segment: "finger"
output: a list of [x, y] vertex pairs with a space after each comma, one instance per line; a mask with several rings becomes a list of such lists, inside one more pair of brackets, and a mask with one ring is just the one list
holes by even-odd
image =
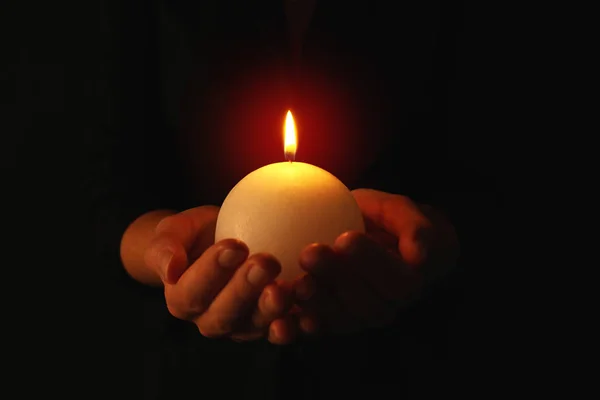
[[[338, 267], [338, 259], [330, 247], [318, 244], [314, 244], [306, 247], [301, 253], [299, 261], [300, 265], [308, 274], [296, 281], [296, 301], [304, 315], [309, 315], [317, 318], [316, 324], [320, 331], [332, 333], [347, 332], [353, 330], [352, 326], [356, 321], [341, 303], [338, 297], [334, 282], [339, 274]], [[307, 300], [303, 300], [302, 288], [305, 284], [310, 285], [314, 284], [314, 290]]]
[[[191, 209], [165, 218], [155, 228], [156, 236], [145, 253], [144, 257], [147, 265], [159, 275], [164, 282], [171, 284], [175, 283], [188, 266], [194, 260], [207, 248], [214, 242], [214, 228], [219, 208], [208, 206]], [[191, 255], [192, 249], [196, 253]]]
[[[216, 217], [218, 214], [218, 207], [212, 206], [203, 206], [186, 210], [182, 212], [168, 217], [164, 219], [156, 226], [155, 231], [156, 235], [167, 235], [180, 242], [188, 252], [196, 244], [198, 239], [210, 239], [210, 234], [214, 232], [214, 227], [216, 224]], [[206, 244], [212, 243], [212, 240], [205, 240]]]
[[[252, 324], [246, 331], [233, 333], [231, 337], [234, 341], [243, 342], [255, 340], [264, 337], [268, 332], [271, 323], [278, 319], [283, 318], [285, 314], [292, 308], [293, 302], [292, 294], [294, 288], [286, 281], [281, 281], [267, 286], [263, 291], [259, 299], [259, 306], [255, 312], [252, 319]], [[314, 317], [307, 315], [302, 315], [294, 319], [298, 320], [298, 326], [302, 328], [305, 334], [313, 334], [317, 328], [317, 324]], [[286, 327], [285, 330], [289, 331], [291, 328]]]
[[397, 301], [405, 298], [409, 293], [416, 289], [420, 274], [415, 270], [406, 266], [398, 255], [384, 249], [366, 235], [356, 232], [349, 232], [339, 236], [336, 240], [333, 249], [349, 261], [349, 267], [363, 279], [373, 290], [381, 295], [388, 301]]
[[[331, 248], [327, 246], [318, 244], [307, 247], [301, 254], [300, 264], [307, 270], [311, 271], [322, 271], [327, 270], [330, 278], [329, 280], [335, 296], [346, 313], [357, 318], [363, 323], [367, 324], [376, 319], [381, 312], [389, 307], [382, 297], [377, 294], [362, 278], [355, 270], [356, 265], [349, 259], [345, 259], [338, 254]], [[361, 263], [360, 267], [370, 268], [372, 265], [362, 265]]]
[[274, 280], [281, 270], [280, 264], [274, 257], [264, 254], [254, 254], [239, 268], [231, 279], [216, 297], [209, 307], [207, 311], [198, 318], [197, 324], [202, 334], [208, 337], [219, 337], [233, 332], [245, 318], [251, 316], [251, 310], [256, 307], [260, 295], [264, 288]]
[[313, 276], [321, 282], [325, 280], [329, 281], [339, 275], [339, 270], [341, 261], [332, 248], [323, 244], [315, 243], [305, 247], [300, 253], [299, 262], [301, 268], [309, 274]]
[[144, 254], [144, 258], [147, 266], [155, 272], [165, 284], [175, 284], [188, 266], [188, 259], [187, 252], [183, 245], [178, 241], [170, 237], [165, 235], [155, 237], [152, 241]]
[[305, 302], [310, 300], [316, 290], [316, 283], [315, 279], [312, 275], [308, 274], [304, 274], [293, 281], [293, 287], [294, 299], [299, 302]]
[[292, 283], [294, 298], [296, 304], [291, 312], [295, 314], [299, 331], [304, 334], [309, 335], [315, 334], [319, 328], [319, 319], [315, 309], [315, 302], [310, 302], [314, 298], [317, 287], [317, 283], [314, 277], [309, 274], [305, 274], [297, 278]]
[[365, 218], [365, 224], [366, 234], [383, 247], [388, 250], [394, 252], [398, 253], [398, 238], [394, 235], [381, 228], [371, 221]]
[[319, 319], [316, 313], [312, 311], [308, 310], [303, 310], [301, 309], [297, 311], [296, 317], [298, 329], [302, 334], [309, 335], [315, 335], [319, 330]]
[[272, 283], [265, 288], [261, 294], [258, 302], [258, 306], [252, 317], [252, 324], [255, 329], [263, 329], [269, 326], [270, 323], [276, 319], [281, 317], [289, 310], [292, 305], [292, 293], [290, 289], [279, 285], [276, 283]]
[[[419, 207], [425, 216], [426, 215], [436, 228], [434, 232], [430, 234], [429, 240], [435, 248], [438, 261], [445, 261], [436, 264], [451, 266], [458, 259], [460, 252], [460, 245], [455, 228], [447, 216], [438, 210], [428, 205], [421, 204]], [[431, 256], [427, 261], [433, 261]]]
[[342, 323], [349, 318], [342, 308], [327, 277], [321, 276], [318, 277], [312, 274], [306, 274], [292, 282], [294, 283], [295, 305], [291, 312], [297, 315], [298, 326], [301, 332], [307, 334], [311, 335], [321, 330], [329, 332], [334, 332], [333, 327], [339, 327], [346, 324]]
[[432, 229], [431, 221], [422, 213], [418, 206], [407, 197], [369, 189], [357, 189], [352, 192], [365, 218], [399, 238], [398, 249], [404, 261], [410, 265], [421, 265], [427, 257], [429, 235]]
[[263, 291], [258, 301], [258, 306], [248, 324], [232, 333], [230, 337], [235, 341], [242, 342], [254, 340], [264, 337], [268, 334], [268, 329], [271, 323], [277, 319], [284, 317], [286, 312], [291, 308], [291, 302], [283, 297], [291, 298], [291, 290], [284, 294], [284, 289], [275, 283], [270, 283]]
[[189, 268], [183, 274], [175, 285], [165, 284], [165, 295], [170, 312], [175, 316], [182, 319], [191, 319], [207, 310], [211, 303], [221, 290], [230, 280], [239, 266], [247, 259], [248, 249], [244, 243], [233, 239], [225, 239], [207, 249], [201, 257]]
[[287, 316], [276, 320], [271, 323], [269, 327], [268, 338], [269, 342], [279, 345], [284, 345], [293, 342], [297, 335], [296, 323], [293, 316], [289, 315]]

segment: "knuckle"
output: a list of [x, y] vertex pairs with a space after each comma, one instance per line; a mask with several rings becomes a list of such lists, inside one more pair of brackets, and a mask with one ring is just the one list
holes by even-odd
[[197, 298], [189, 293], [175, 293], [171, 290], [165, 292], [168, 310], [172, 315], [178, 318], [187, 320], [191, 319], [195, 316], [202, 314], [206, 308], [206, 302], [201, 299]]
[[231, 333], [232, 329], [231, 322], [221, 318], [217, 319], [200, 319], [196, 324], [198, 328], [201, 335], [208, 338], [219, 338]]
[[197, 324], [198, 329], [201, 335], [207, 338], [211, 339], [215, 339], [220, 337], [222, 335], [219, 335], [210, 327], [201, 324]]
[[224, 335], [229, 333], [233, 331], [232, 321], [228, 319], [224, 318], [219, 318], [215, 320], [214, 325], [214, 329], [217, 334]]
[[155, 228], [155, 232], [158, 234], [168, 230], [171, 227], [175, 224], [178, 219], [179, 215], [175, 214], [176, 215], [171, 215], [164, 218], [157, 224]]
[[182, 248], [183, 244], [176, 236], [165, 233], [156, 234], [143, 254], [145, 264], [151, 267], [157, 267], [164, 258], [165, 254], [179, 254], [186, 251], [185, 248]]
[[167, 303], [167, 308], [170, 314], [174, 317], [178, 319], [184, 320], [188, 320], [190, 316], [181, 309], [169, 303]]
[[206, 307], [206, 302], [199, 297], [193, 295], [189, 293], [182, 296], [181, 301], [180, 301], [182, 309], [186, 310], [188, 315], [200, 315], [205, 311]]

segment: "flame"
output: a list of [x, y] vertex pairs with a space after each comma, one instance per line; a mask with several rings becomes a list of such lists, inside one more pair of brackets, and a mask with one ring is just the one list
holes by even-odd
[[290, 110], [288, 110], [285, 121], [284, 132], [284, 151], [285, 159], [291, 162], [295, 160], [295, 157], [297, 149], [297, 137], [296, 126], [292, 114]]

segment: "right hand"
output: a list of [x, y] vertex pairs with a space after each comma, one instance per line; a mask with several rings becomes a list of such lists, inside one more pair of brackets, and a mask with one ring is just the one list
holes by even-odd
[[156, 227], [155, 236], [145, 254], [145, 263], [162, 278], [168, 310], [175, 317], [193, 322], [203, 336], [211, 338], [228, 337], [236, 341], [246, 341], [267, 337], [271, 343], [284, 344], [291, 342], [295, 335], [295, 323], [287, 315], [292, 303], [292, 289], [282, 283], [276, 283], [275, 279], [280, 272], [281, 266], [275, 258], [266, 254], [255, 254], [248, 258], [248, 249], [244, 243], [233, 239], [226, 239], [214, 244], [214, 234], [219, 207], [201, 206], [164, 218]]

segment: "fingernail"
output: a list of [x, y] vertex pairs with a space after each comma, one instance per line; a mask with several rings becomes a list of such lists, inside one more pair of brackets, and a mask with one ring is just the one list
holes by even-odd
[[159, 254], [158, 261], [159, 259], [159, 268], [163, 279], [166, 279], [167, 277], [168, 268], [174, 255], [171, 251], [167, 250], [162, 250]]
[[302, 279], [298, 284], [295, 289], [297, 299], [305, 301], [310, 299], [314, 292], [314, 286], [311, 281], [307, 274]]
[[262, 286], [268, 283], [270, 278], [270, 274], [264, 269], [258, 265], [255, 264], [251, 266], [247, 276], [247, 279], [249, 283], [255, 286]]
[[224, 268], [235, 268], [242, 264], [246, 257], [246, 252], [241, 250], [237, 249], [226, 248], [220, 252], [219, 256], [217, 261], [220, 266]]

